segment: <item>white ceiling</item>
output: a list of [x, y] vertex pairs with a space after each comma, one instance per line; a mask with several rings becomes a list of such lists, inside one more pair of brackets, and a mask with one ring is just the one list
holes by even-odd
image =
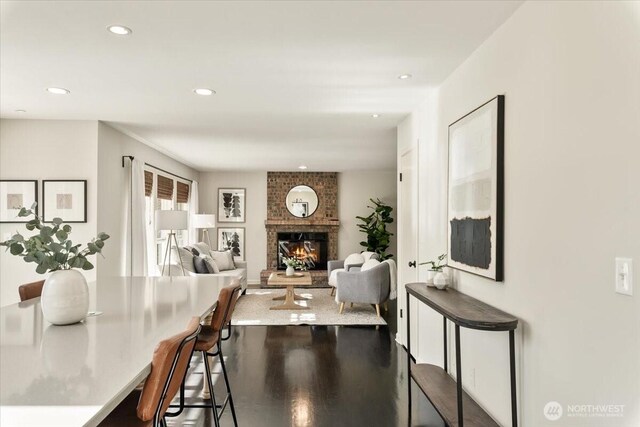
[[[0, 55], [0, 113], [3, 118], [103, 120], [199, 170], [239, 169], [246, 170], [291, 170], [304, 163], [312, 170], [394, 169], [396, 125], [423, 100], [429, 88], [438, 85], [520, 5], [521, 1], [341, 2], [282, 2], [44, 1], [1, 2]], [[115, 36], [105, 29], [115, 23], [134, 29], [129, 37]], [[192, 93], [197, 86], [215, 89], [218, 94], [205, 98]], [[64, 97], [44, 92], [50, 86], [65, 87], [72, 92]], [[398, 80], [398, 74], [412, 73], [413, 79]]]

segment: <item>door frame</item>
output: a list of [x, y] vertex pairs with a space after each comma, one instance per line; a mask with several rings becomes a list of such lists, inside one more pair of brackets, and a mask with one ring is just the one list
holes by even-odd
[[[402, 158], [409, 153], [413, 151], [414, 158], [413, 161], [415, 186], [414, 195], [414, 199], [413, 214], [415, 214], [417, 236], [413, 241], [415, 260], [419, 260], [419, 229], [420, 225], [419, 216], [419, 189], [420, 185], [419, 172], [419, 138], [417, 138], [415, 143], [398, 153], [397, 165], [398, 175], [397, 187], [398, 201], [398, 237], [404, 238], [403, 228], [405, 223], [401, 218], [403, 218], [403, 200], [402, 183], [399, 176], [402, 172]], [[406, 310], [407, 296], [403, 285], [408, 282], [403, 276], [402, 271], [403, 267], [398, 264], [397, 290], [398, 295], [397, 314], [397, 320], [398, 330], [396, 334], [396, 342], [406, 348]], [[404, 253], [404, 244], [398, 240], [397, 242], [398, 252], [398, 263], [403, 262], [409, 262]], [[419, 280], [419, 275], [417, 265], [415, 268], [415, 279]], [[415, 317], [417, 314], [414, 309], [412, 312]], [[414, 349], [419, 347], [412, 345]]]

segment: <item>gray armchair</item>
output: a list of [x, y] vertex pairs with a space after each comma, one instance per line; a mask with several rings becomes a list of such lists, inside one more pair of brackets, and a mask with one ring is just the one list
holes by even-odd
[[[364, 263], [349, 264], [345, 266], [345, 260], [330, 260], [327, 264], [328, 283], [332, 287], [331, 291], [331, 295], [335, 294], [336, 286], [336, 282], [335, 273], [342, 271], [359, 271]], [[374, 259], [379, 260], [379, 254], [372, 254], [369, 259]], [[334, 277], [332, 277], [332, 272], [333, 274]]]
[[342, 313], [346, 302], [352, 303], [362, 303], [375, 305], [378, 316], [380, 316], [380, 305], [388, 300], [390, 292], [390, 272], [388, 263], [383, 262], [365, 271], [338, 271], [337, 276], [336, 299], [340, 304], [339, 312]]

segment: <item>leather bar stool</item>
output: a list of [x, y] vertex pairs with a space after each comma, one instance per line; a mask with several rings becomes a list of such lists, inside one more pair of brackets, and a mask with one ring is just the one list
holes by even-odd
[[[222, 351], [222, 341], [228, 339], [231, 335], [231, 317], [242, 288], [238, 281], [234, 280], [230, 285], [221, 290], [215, 310], [211, 319], [211, 323], [203, 326], [198, 336], [194, 351], [201, 352], [205, 368], [205, 374], [211, 400], [211, 404], [184, 404], [184, 383], [182, 386], [179, 405], [171, 405], [180, 408], [178, 412], [167, 415], [174, 416], [180, 414], [184, 408], [212, 408], [215, 426], [220, 427], [220, 418], [228, 404], [231, 409], [234, 426], [238, 426], [230, 385]], [[227, 393], [222, 404], [217, 404], [216, 402], [211, 375], [211, 370], [208, 358], [218, 356], [222, 369]], [[228, 328], [228, 333], [226, 337], [221, 336], [224, 328]]]
[[142, 391], [134, 391], [101, 423], [99, 427], [166, 427], [165, 414], [173, 398], [179, 389], [187, 372], [196, 343], [197, 337], [201, 329], [199, 317], [193, 317], [189, 323], [185, 331], [160, 342], [156, 348], [153, 355], [151, 371], [144, 384]]
[[21, 302], [24, 301], [35, 298], [40, 297], [41, 295], [44, 284], [44, 280], [29, 283], [19, 286], [18, 290]]

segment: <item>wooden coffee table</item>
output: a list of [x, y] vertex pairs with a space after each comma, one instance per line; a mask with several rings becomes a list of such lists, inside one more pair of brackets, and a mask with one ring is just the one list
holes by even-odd
[[273, 272], [268, 279], [267, 284], [269, 286], [286, 286], [286, 294], [283, 296], [273, 298], [273, 300], [284, 300], [283, 304], [271, 307], [270, 310], [304, 310], [310, 308], [295, 303], [296, 300], [307, 300], [307, 299], [295, 294], [294, 291], [294, 287], [308, 287], [312, 285], [312, 280], [309, 272], [296, 272], [294, 276], [286, 276], [286, 272]]

